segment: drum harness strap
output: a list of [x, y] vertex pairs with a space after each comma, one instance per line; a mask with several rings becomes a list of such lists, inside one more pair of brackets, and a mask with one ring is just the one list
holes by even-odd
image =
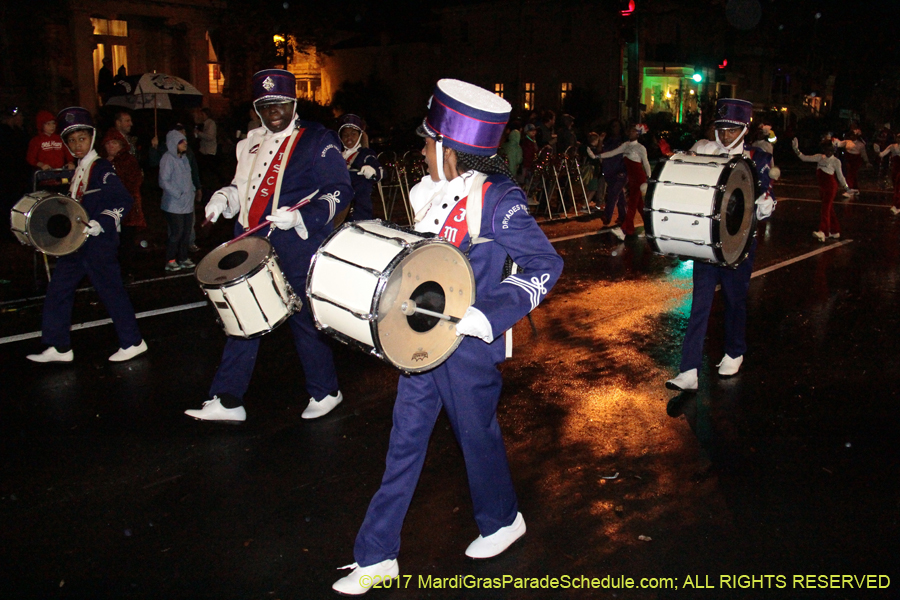
[[[296, 146], [297, 139], [303, 134], [304, 128], [295, 128], [290, 136], [282, 147], [287, 149], [282, 154], [281, 162], [278, 166], [278, 173], [274, 190], [271, 215], [277, 210], [285, 168]], [[249, 188], [255, 168], [256, 162], [259, 155], [257, 151], [254, 155], [249, 174], [245, 195], [249, 201], [246, 206], [246, 212], [242, 209], [240, 217], [246, 218], [245, 230], [250, 227], [249, 218], [249, 214], [255, 201], [261, 190], [257, 190], [257, 195], [250, 199]], [[270, 166], [270, 171], [276, 167], [274, 163]]]

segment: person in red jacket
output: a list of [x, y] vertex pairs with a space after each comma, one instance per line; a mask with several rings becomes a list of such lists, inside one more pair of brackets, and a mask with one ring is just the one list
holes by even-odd
[[137, 230], [147, 226], [142, 209], [141, 196], [141, 187], [143, 180], [143, 173], [134, 155], [130, 153], [130, 146], [128, 141], [116, 127], [112, 127], [107, 132], [102, 142], [105, 157], [112, 163], [114, 169], [128, 192], [134, 200], [132, 207], [122, 218], [121, 223], [119, 254], [119, 260], [124, 279], [126, 283], [133, 281], [133, 262], [135, 250], [135, 241]]
[[67, 168], [74, 169], [74, 159], [62, 139], [56, 132], [57, 125], [55, 116], [48, 111], [42, 110], [37, 115], [36, 120], [37, 128], [39, 133], [30, 141], [26, 157], [28, 163], [37, 169], [43, 170]]

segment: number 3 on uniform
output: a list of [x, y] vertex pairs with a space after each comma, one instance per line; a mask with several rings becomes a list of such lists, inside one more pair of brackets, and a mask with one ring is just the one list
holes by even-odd
[[461, 208], [459, 214], [455, 216], [453, 220], [456, 222], [461, 222], [465, 221], [466, 217], [466, 209], [462, 209]]

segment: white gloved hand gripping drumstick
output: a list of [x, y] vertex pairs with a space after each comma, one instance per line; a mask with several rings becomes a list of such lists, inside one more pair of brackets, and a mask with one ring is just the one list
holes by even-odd
[[[253, 227], [226, 243], [226, 244], [230, 244], [245, 238], [262, 229], [273, 224], [267, 220], [263, 220], [257, 225]], [[320, 191], [317, 188], [316, 190], [304, 198], [294, 205], [287, 209], [287, 212], [294, 211], [311, 202], [313, 198]], [[207, 225], [212, 221], [208, 219], [200, 226], [202, 227]]]

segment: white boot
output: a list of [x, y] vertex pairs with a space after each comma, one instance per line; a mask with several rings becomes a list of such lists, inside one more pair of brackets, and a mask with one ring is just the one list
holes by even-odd
[[300, 416], [305, 419], [314, 419], [325, 415], [335, 408], [339, 404], [342, 402], [342, 394], [339, 390], [335, 395], [328, 395], [320, 401], [311, 398], [307, 407]]
[[373, 587], [380, 587], [385, 580], [399, 577], [399, 566], [396, 559], [390, 559], [365, 567], [359, 567], [356, 562], [340, 569], [354, 569], [350, 574], [336, 581], [332, 587], [336, 592], [346, 595], [363, 595]]
[[675, 378], [668, 380], [665, 384], [666, 388], [677, 391], [696, 391], [698, 388], [698, 373], [696, 368], [678, 374]]
[[718, 372], [721, 377], [729, 377], [737, 374], [739, 371], [743, 361], [743, 355], [736, 358], [732, 358], [726, 354], [717, 366], [719, 367]]
[[469, 545], [465, 552], [466, 556], [475, 559], [481, 559], [490, 558], [499, 555], [526, 532], [526, 527], [522, 513], [517, 513], [516, 518], [512, 524], [501, 528], [494, 533], [486, 537], [480, 536]]

